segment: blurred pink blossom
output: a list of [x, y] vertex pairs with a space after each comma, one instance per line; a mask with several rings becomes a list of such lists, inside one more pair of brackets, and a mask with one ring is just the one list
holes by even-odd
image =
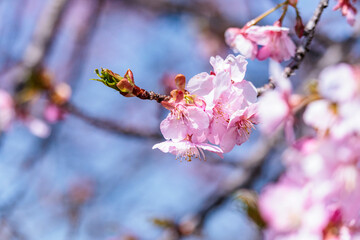
[[10, 125], [10, 124], [14, 117], [15, 116], [14, 103], [9, 93], [8, 93], [4, 90], [0, 89], [0, 132], [7, 129]]
[[267, 91], [259, 100], [259, 109], [258, 107], [259, 114], [260, 130], [266, 134], [272, 134], [279, 126], [284, 125], [285, 129], [285, 133], [288, 140], [290, 142], [294, 141], [294, 136], [293, 127], [294, 117], [292, 113], [293, 108], [296, 104], [298, 100], [296, 95], [292, 95], [292, 89], [290, 81], [282, 75], [283, 72], [281, 66], [277, 63], [273, 61], [270, 61], [269, 72], [270, 70], [270, 75], [276, 86], [275, 90]]
[[353, 26], [355, 23], [355, 16], [357, 12], [357, 10], [352, 4], [356, 4], [356, 0], [352, 0], [352, 2], [351, 4], [351, 0], [337, 0], [338, 2], [336, 6], [335, 6], [333, 10], [336, 10], [341, 9], [342, 15], [346, 17], [348, 23]]
[[250, 39], [249, 34], [251, 28], [244, 29], [234, 28], [230, 28], [226, 30], [225, 35], [225, 40], [228, 45], [235, 51], [233, 52], [239, 53], [247, 58], [253, 59], [257, 56], [258, 50], [257, 43]]

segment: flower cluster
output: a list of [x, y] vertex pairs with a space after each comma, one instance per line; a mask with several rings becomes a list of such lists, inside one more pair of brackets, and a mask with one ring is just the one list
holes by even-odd
[[203, 158], [203, 150], [214, 152], [222, 156], [222, 154], [231, 151], [235, 145], [240, 145], [248, 139], [253, 127], [257, 122], [257, 92], [255, 87], [249, 82], [244, 79], [246, 70], [247, 62], [243, 56], [239, 56], [229, 55], [225, 60], [218, 56], [210, 58], [210, 62], [214, 69], [210, 74], [204, 72], [197, 75], [190, 79], [185, 90], [185, 77], [179, 74], [175, 79], [177, 89], [171, 92], [171, 100], [162, 103], [162, 105], [171, 111], [165, 120], [162, 121], [160, 128], [163, 135], [167, 141], [154, 145], [153, 148], [157, 148], [164, 152], [169, 152], [190, 161], [193, 156]]
[[310, 126], [314, 127], [316, 135], [296, 141], [284, 154], [284, 163], [287, 170], [277, 184], [266, 187], [259, 199], [259, 205], [260, 211], [268, 227], [265, 233], [266, 239], [323, 239], [330, 240], [360, 239], [360, 205], [358, 201], [360, 194], [360, 141], [359, 113], [360, 105], [360, 83], [357, 70], [346, 64], [341, 64], [336, 66], [326, 68], [320, 75], [317, 89], [318, 99], [309, 104], [304, 114], [304, 122]]
[[28, 129], [34, 135], [41, 138], [45, 138], [49, 136], [51, 130], [48, 124], [57, 122], [64, 119], [66, 113], [62, 106], [69, 100], [71, 93], [71, 88], [65, 83], [56, 84], [56, 85], [48, 91], [48, 95], [49, 101], [47, 101], [45, 106], [42, 110], [43, 117], [33, 116], [31, 107], [37, 100], [34, 95], [27, 93], [31, 90], [26, 89], [17, 93], [17, 96], [13, 98], [9, 93], [4, 90], [0, 89], [0, 132], [8, 130], [14, 120], [20, 120]]
[[[260, 60], [264, 60], [270, 57], [271, 58], [279, 62], [290, 59], [295, 53], [295, 45], [288, 35], [290, 29], [276, 25], [272, 26], [257, 26], [245, 27], [241, 29], [237, 28], [229, 28], [225, 33], [225, 41], [234, 51], [239, 53], [245, 56], [245, 57], [253, 59], [256, 58]], [[258, 50], [258, 45], [263, 46]]]

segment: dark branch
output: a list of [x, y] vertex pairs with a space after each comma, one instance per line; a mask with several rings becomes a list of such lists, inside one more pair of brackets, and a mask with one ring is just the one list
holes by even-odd
[[307, 24], [304, 31], [304, 37], [301, 42], [296, 51], [296, 53], [293, 59], [288, 66], [284, 69], [284, 73], [285, 77], [290, 77], [293, 73], [294, 71], [298, 69], [305, 56], [308, 51], [309, 53], [309, 47], [314, 37], [316, 27], [324, 10], [328, 5], [329, 0], [321, 0], [317, 8], [314, 13], [314, 14]]
[[35, 70], [41, 66], [44, 60], [55, 41], [54, 40], [55, 37], [67, 4], [69, 0], [53, 0], [55, 1], [50, 1], [43, 14], [42, 15], [36, 28], [32, 40], [26, 49], [20, 67], [17, 72], [17, 83], [21, 82], [26, 81], [28, 76]]
[[161, 134], [157, 133], [145, 133], [145, 131], [141, 131], [133, 129], [130, 129], [120, 125], [110, 120], [107, 120], [88, 115], [86, 114], [77, 107], [74, 105], [70, 103], [66, 103], [63, 107], [67, 112], [75, 116], [91, 125], [104, 130], [110, 133], [117, 134], [134, 137], [143, 138], [161, 139], [162, 138]]

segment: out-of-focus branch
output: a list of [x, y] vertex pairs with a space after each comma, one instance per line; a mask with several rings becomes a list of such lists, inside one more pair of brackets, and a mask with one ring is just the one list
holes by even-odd
[[210, 1], [200, 1], [196, 0], [190, 1], [176, 1], [162, 0], [158, 1], [138, 0], [122, 0], [121, 2], [127, 5], [127, 6], [139, 8], [140, 7], [146, 10], [150, 10], [153, 12], [168, 14], [173, 14], [184, 13], [189, 14], [202, 19], [206, 19], [206, 21], [200, 21], [200, 24], [208, 23], [207, 27], [209, 28], [210, 32], [215, 33], [219, 37], [223, 39], [226, 28], [239, 25], [239, 23], [235, 22], [230, 19], [226, 18], [226, 15], [221, 12], [216, 2]]
[[[328, 5], [329, 0], [320, 0], [320, 1], [312, 17], [308, 22], [305, 28], [304, 32], [304, 36], [301, 42], [296, 49], [295, 55], [287, 66], [284, 70], [283, 75], [288, 78], [294, 73], [294, 71], [298, 69], [305, 57], [307, 52], [309, 52], [309, 47], [314, 37], [316, 27], [324, 10]], [[275, 84], [270, 80], [270, 82], [262, 87], [258, 88], [258, 96], [259, 96], [268, 90], [275, 88]]]
[[66, 111], [91, 125], [99, 128], [111, 133], [114, 133], [127, 136], [143, 138], [147, 138], [160, 139], [162, 138], [161, 134], [157, 133], [150, 133], [133, 129], [130, 129], [120, 125], [110, 120], [107, 120], [88, 115], [86, 114], [74, 105], [70, 103], [66, 103], [63, 107]]
[[262, 166], [267, 157], [281, 139], [282, 129], [279, 129], [272, 137], [266, 140], [259, 145], [259, 149], [241, 165], [243, 168], [243, 175], [236, 182], [232, 182], [231, 186], [226, 187], [218, 193], [209, 197], [206, 201], [202, 208], [195, 213], [191, 219], [189, 223], [185, 222], [180, 224], [180, 229], [185, 227], [181, 226], [188, 224], [194, 227], [191, 230], [192, 233], [200, 233], [203, 226], [208, 216], [212, 211], [220, 206], [228, 200], [234, 194], [240, 189], [247, 189], [252, 187], [252, 186], [259, 177], [261, 173]]
[[34, 70], [40, 67], [52, 46], [55, 37], [67, 4], [70, 0], [54, 0], [49, 2], [40, 19], [36, 28], [31, 42], [26, 49], [22, 61], [19, 66], [16, 72], [16, 82], [20, 83], [25, 80]]

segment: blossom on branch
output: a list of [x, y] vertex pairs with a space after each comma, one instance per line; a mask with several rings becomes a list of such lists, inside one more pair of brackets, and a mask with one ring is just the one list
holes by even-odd
[[[191, 78], [185, 90], [185, 77], [179, 75], [174, 79], [178, 88], [171, 92], [171, 100], [162, 102], [162, 105], [171, 111], [167, 117], [160, 125], [161, 131], [167, 141], [154, 146], [154, 148], [158, 148], [164, 152], [169, 152], [190, 160], [192, 156], [201, 157], [201, 149], [210, 151], [220, 154], [228, 152], [236, 145], [240, 145], [248, 139], [251, 132], [257, 122], [257, 110], [256, 106], [257, 94], [256, 88], [249, 82], [244, 79], [247, 62], [243, 56], [239, 56], [229, 55], [225, 60], [218, 56], [210, 58], [210, 62], [214, 69], [211, 74], [205, 73], [201, 73]], [[207, 142], [209, 142], [215, 145], [211, 145]]]
[[330, 240], [360, 239], [360, 187], [359, 183], [360, 177], [360, 130], [359, 126], [360, 118], [359, 111], [360, 107], [359, 76], [356, 68], [345, 64], [338, 65], [327, 67], [321, 72], [316, 92], [319, 96], [308, 105], [304, 114], [304, 122], [315, 129], [314, 135], [309, 137], [303, 137], [295, 142], [285, 152], [283, 156], [283, 162], [287, 170], [277, 183], [266, 186], [259, 199], [260, 212], [268, 226], [265, 232], [265, 239], [320, 239]]
[[[268, 58], [271, 58], [279, 62], [290, 59], [295, 53], [295, 45], [288, 35], [290, 29], [275, 25], [273, 26], [257, 26], [245, 27], [241, 29], [237, 28], [229, 28], [225, 33], [225, 41], [234, 51], [242, 54], [248, 58], [254, 59], [255, 57], [260, 60], [264, 60]], [[258, 45], [263, 46], [258, 51]]]

